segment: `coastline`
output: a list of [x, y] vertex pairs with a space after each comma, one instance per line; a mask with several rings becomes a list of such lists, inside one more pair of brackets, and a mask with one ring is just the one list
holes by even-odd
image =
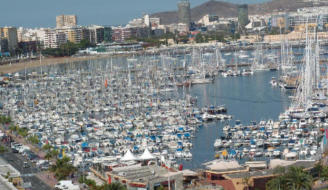
[[90, 56], [72, 57], [66, 57], [52, 58], [48, 58], [42, 59], [42, 63], [40, 66], [40, 61], [38, 60], [27, 61], [16, 63], [1, 65], [0, 68], [0, 75], [9, 73], [13, 73], [18, 72], [26, 68], [30, 68], [44, 66], [60, 64], [64, 64], [70, 62], [76, 62], [88, 60], [94, 60], [106, 58], [114, 55], [88, 55]]

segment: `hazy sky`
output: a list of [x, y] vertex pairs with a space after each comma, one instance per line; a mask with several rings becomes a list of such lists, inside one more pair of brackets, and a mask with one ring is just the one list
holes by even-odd
[[[61, 14], [76, 14], [78, 17], [78, 25], [85, 25], [98, 24], [101, 25], [123, 25], [133, 18], [140, 17], [144, 13], [149, 13], [147, 14], [163, 11], [176, 10], [178, 0], [0, 0], [0, 26], [47, 27], [55, 27], [55, 16]], [[227, 1], [237, 3], [255, 3], [269, 0], [225, 0]], [[207, 1], [208, 0], [190, 0], [192, 7], [199, 5]]]

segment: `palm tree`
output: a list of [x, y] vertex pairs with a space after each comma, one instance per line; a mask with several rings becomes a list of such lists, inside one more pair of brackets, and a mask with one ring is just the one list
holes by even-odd
[[70, 158], [69, 158], [65, 156], [61, 159], [57, 159], [56, 164], [51, 167], [51, 171], [55, 173], [55, 175], [58, 180], [62, 180], [65, 179], [76, 171], [76, 169], [70, 162]]
[[305, 189], [312, 189], [312, 185], [313, 181], [312, 176], [307, 172], [301, 167], [291, 166], [285, 176], [287, 181], [287, 184], [290, 189], [298, 190]]
[[312, 189], [313, 180], [311, 175], [301, 167], [292, 166], [288, 168], [287, 173], [285, 169], [285, 168], [282, 167], [275, 169], [274, 174], [278, 175], [277, 176], [269, 181], [266, 185], [266, 189], [271, 190], [305, 190]]
[[52, 157], [52, 154], [49, 152], [47, 152], [45, 156], [45, 159], [49, 160], [47, 161], [49, 162]]
[[274, 178], [269, 181], [266, 185], [266, 189], [271, 190], [283, 190], [288, 189], [287, 184], [286, 178], [283, 176], [278, 176]]
[[278, 166], [280, 167], [275, 168], [273, 172], [274, 176], [275, 175], [277, 176], [275, 177], [269, 181], [266, 185], [266, 189], [271, 190], [279, 190], [288, 189], [287, 187], [287, 183], [285, 175], [286, 173], [286, 168], [284, 167]]
[[315, 165], [311, 171], [311, 173], [312, 177], [316, 179], [316, 180], [320, 180], [322, 176], [322, 174], [324, 171], [324, 167], [321, 160], [320, 162], [319, 160], [319, 162], [315, 164]]
[[59, 151], [54, 149], [50, 152], [53, 158], [57, 158], [58, 154], [59, 156]]
[[51, 158], [55, 157], [59, 154], [55, 154], [55, 151], [57, 151], [52, 148], [54, 147], [49, 144], [46, 144], [41, 148], [46, 151], [46, 153], [45, 157], [48, 161], [49, 162]]
[[321, 178], [325, 181], [327, 181], [328, 179], [328, 166], [323, 166], [322, 173], [321, 174]]
[[42, 149], [47, 151], [48, 153], [53, 147], [49, 144], [45, 144], [42, 148]]
[[99, 190], [126, 190], [126, 187], [120, 183], [112, 183], [110, 184], [106, 184], [100, 187]]

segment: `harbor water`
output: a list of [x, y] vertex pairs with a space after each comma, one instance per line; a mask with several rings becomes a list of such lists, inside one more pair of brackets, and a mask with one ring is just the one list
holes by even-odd
[[232, 115], [233, 119], [228, 123], [215, 121], [211, 123], [207, 123], [197, 132], [196, 136], [193, 140], [194, 145], [191, 151], [193, 155], [192, 161], [182, 161], [184, 168], [192, 168], [190, 169], [200, 168], [202, 163], [213, 160], [215, 155], [213, 144], [222, 132], [222, 129], [225, 124], [234, 124], [235, 120], [240, 120], [242, 124], [248, 124], [252, 121], [258, 122], [262, 120], [277, 120], [280, 113], [284, 111], [289, 106], [290, 102], [288, 97], [290, 92], [281, 90], [280, 88], [273, 88], [269, 83], [272, 77], [277, 77], [279, 72], [262, 71], [264, 72], [258, 72], [252, 76], [244, 77], [216, 78], [214, 84], [196, 85], [191, 87], [190, 92], [192, 96], [196, 96], [198, 101], [197, 103], [199, 107], [203, 107], [207, 105], [225, 105], [228, 109], [228, 113]]

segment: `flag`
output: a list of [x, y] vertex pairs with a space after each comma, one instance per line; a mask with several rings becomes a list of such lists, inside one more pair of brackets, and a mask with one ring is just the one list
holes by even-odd
[[105, 83], [105, 88], [109, 87], [108, 86], [108, 82], [106, 78]]

